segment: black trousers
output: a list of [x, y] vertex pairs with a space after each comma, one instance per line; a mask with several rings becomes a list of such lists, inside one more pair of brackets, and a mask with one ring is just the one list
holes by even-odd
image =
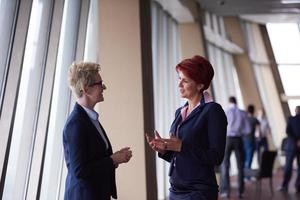
[[171, 192], [170, 193], [169, 200], [217, 200], [218, 198], [218, 192], [212, 191], [208, 191], [209, 190], [205, 191], [196, 191], [185, 194], [175, 194]]
[[284, 171], [284, 179], [282, 185], [283, 188], [288, 189], [288, 185], [291, 178], [293, 167], [293, 162], [296, 157], [297, 161], [297, 176], [295, 184], [295, 189], [298, 191], [300, 191], [300, 149], [292, 151], [286, 151], [286, 161]]
[[229, 175], [230, 161], [230, 157], [232, 152], [234, 150], [236, 159], [238, 171], [238, 180], [239, 192], [241, 195], [244, 191], [244, 170], [243, 172], [244, 166], [244, 161], [243, 144], [242, 137], [227, 137], [226, 140], [226, 146], [224, 159], [221, 165], [221, 177], [220, 192], [229, 194], [230, 192], [230, 182]]

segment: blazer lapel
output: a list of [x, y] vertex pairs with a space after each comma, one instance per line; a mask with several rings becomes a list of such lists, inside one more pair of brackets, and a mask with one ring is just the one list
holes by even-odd
[[176, 114], [175, 118], [171, 126], [170, 132], [170, 136], [172, 135], [176, 136], [177, 128], [181, 122], [182, 120], [180, 109]]
[[[95, 126], [92, 122], [85, 110], [76, 102], [75, 107], [75, 109], [79, 112], [89, 125], [89, 127], [93, 130], [90, 132], [94, 132], [91, 134], [95, 134], [101, 144], [105, 147], [106, 145], [99, 132]], [[99, 123], [101, 130], [102, 128], [102, 131], [108, 143], [109, 149], [108, 147], [109, 151], [112, 151], [112, 149], [111, 145], [103, 128], [99, 122], [99, 121], [97, 122]]]
[[202, 112], [203, 108], [204, 108], [205, 104], [204, 105], [200, 105], [192, 111], [182, 123], [182, 124], [185, 123], [196, 115], [200, 112]]
[[112, 152], [112, 147], [108, 137], [104, 129], [99, 121], [98, 122], [99, 124], [103, 134], [108, 144], [109, 149], [108, 147], [108, 149], [110, 152], [111, 154]]
[[[200, 105], [192, 111], [182, 123], [182, 124], [184, 123], [195, 116], [197, 113], [202, 112], [202, 111], [206, 104], [205, 101], [204, 96], [203, 94], [200, 100]], [[189, 104], [187, 103], [186, 103], [185, 106]]]

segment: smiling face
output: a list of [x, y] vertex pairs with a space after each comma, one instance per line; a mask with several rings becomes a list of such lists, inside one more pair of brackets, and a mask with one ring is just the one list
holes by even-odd
[[193, 80], [185, 75], [182, 71], [178, 71], [179, 81], [178, 79], [178, 84], [180, 95], [183, 99], [184, 98], [191, 100], [195, 98], [195, 97], [199, 97], [201, 95], [200, 92], [201, 88], [203, 88], [203, 84], [198, 84]]

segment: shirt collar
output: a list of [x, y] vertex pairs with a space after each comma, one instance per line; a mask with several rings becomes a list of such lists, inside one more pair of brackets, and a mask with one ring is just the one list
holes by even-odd
[[92, 120], [96, 120], [94, 121], [98, 120], [99, 114], [94, 110], [87, 108], [83, 106], [82, 106], [87, 113], [90, 119], [91, 117]]
[[236, 108], [238, 106], [236, 104], [232, 103], [230, 103], [229, 106], [229, 108]]

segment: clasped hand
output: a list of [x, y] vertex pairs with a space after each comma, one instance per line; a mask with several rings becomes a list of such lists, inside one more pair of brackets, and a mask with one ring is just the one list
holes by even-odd
[[131, 152], [130, 147], [125, 147], [111, 155], [111, 157], [115, 165], [117, 166], [122, 163], [126, 163], [131, 159], [132, 155], [132, 150]]
[[146, 138], [149, 145], [153, 150], [158, 152], [162, 154], [164, 154], [166, 150], [174, 151], [179, 152], [181, 151], [182, 143], [182, 141], [178, 138], [174, 136], [171, 136], [171, 137], [167, 139], [165, 138], [161, 138], [158, 132], [156, 131], [154, 131], [155, 138], [151, 137], [146, 133]]

